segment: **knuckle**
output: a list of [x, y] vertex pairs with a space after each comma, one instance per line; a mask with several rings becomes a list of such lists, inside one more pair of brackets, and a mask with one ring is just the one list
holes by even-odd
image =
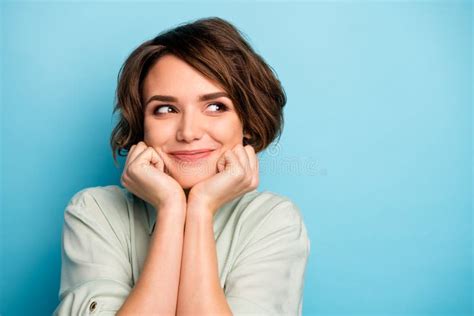
[[238, 167], [237, 169], [236, 167], [236, 173], [238, 177], [245, 180], [246, 176], [246, 174], [243, 168], [242, 167]]
[[251, 186], [253, 181], [252, 177], [246, 177], [245, 181], [247, 185], [247, 186]]
[[125, 187], [127, 185], [127, 181], [126, 181], [125, 177], [122, 176], [120, 181], [121, 183], [121, 185]]
[[235, 146], [234, 146], [233, 150], [236, 151], [238, 151], [243, 148], [243, 145], [239, 143]]
[[259, 183], [259, 178], [257, 178], [253, 181], [253, 185], [252, 186], [254, 189], [258, 187]]
[[127, 176], [130, 177], [134, 177], [132, 176], [136, 175], [137, 171], [136, 164], [132, 164], [128, 167], [127, 172]]

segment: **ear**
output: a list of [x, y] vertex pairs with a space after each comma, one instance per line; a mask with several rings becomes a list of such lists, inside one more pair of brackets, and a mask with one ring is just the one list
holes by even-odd
[[249, 133], [245, 133], [244, 131], [243, 140], [243, 144], [244, 146], [248, 144], [248, 142], [251, 138], [250, 134]]

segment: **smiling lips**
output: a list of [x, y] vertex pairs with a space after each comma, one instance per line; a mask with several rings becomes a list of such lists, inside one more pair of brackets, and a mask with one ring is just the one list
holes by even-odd
[[214, 150], [210, 149], [201, 149], [203, 150], [185, 151], [180, 151], [172, 152], [170, 153], [172, 157], [180, 161], [185, 162], [196, 162], [210, 155]]

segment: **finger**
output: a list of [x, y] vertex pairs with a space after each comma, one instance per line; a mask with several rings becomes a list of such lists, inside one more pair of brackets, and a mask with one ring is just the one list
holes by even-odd
[[256, 155], [253, 147], [249, 145], [246, 145], [244, 148], [247, 153], [247, 154], [249, 161], [251, 170], [253, 171], [257, 169], [257, 161], [258, 159]]
[[129, 153], [130, 157], [128, 160], [129, 165], [130, 164], [134, 162], [138, 156], [139, 155], [145, 150], [146, 150], [148, 146], [142, 141], [141, 141], [137, 143], [134, 149], [134, 151]]
[[248, 145], [244, 147], [247, 152], [249, 156], [250, 163], [252, 170], [252, 176], [253, 174], [251, 186], [257, 188], [259, 183], [259, 177], [258, 156], [257, 156], [253, 147], [249, 145]]
[[224, 170], [230, 171], [242, 169], [239, 159], [235, 153], [231, 150], [228, 150], [224, 152], [224, 153], [219, 159], [217, 164], [219, 172], [226, 171]]
[[132, 163], [147, 165], [151, 164], [157, 168], [161, 171], [165, 170], [164, 169], [164, 164], [161, 158], [155, 150], [155, 149], [151, 147], [147, 147], [145, 150], [140, 153]]
[[219, 158], [216, 165], [218, 173], [219, 172], [223, 172], [221, 171], [225, 170], [226, 162], [225, 153], [219, 157]]
[[239, 160], [241, 164], [244, 169], [245, 173], [251, 173], [252, 171], [249, 159], [247, 152], [241, 144], [238, 144], [234, 147], [233, 152], [235, 153]]
[[131, 160], [130, 158], [133, 152], [136, 147], [136, 144], [135, 144], [133, 145], [132, 145], [127, 154], [127, 157], [125, 162], [125, 166], [127, 166], [127, 165]]
[[161, 148], [157, 147], [158, 148], [155, 148], [156, 153], [158, 154], [159, 158], [163, 164], [163, 170], [161, 170], [167, 174], [169, 174], [169, 169], [167, 167], [168, 161], [167, 163], [166, 157], [167, 157], [166, 155]]

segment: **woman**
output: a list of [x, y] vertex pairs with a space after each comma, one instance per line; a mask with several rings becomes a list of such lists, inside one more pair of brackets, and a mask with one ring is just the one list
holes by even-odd
[[110, 136], [114, 159], [125, 149], [128, 153], [121, 180], [123, 187], [111, 186], [87, 188], [77, 193], [67, 205], [64, 218], [60, 302], [54, 315], [112, 314], [123, 315], [301, 315], [304, 273], [310, 248], [309, 238], [298, 207], [287, 198], [274, 193], [256, 191], [259, 181], [257, 153], [263, 150], [280, 134], [283, 121], [283, 107], [286, 102], [284, 91], [271, 69], [249, 45], [234, 26], [221, 18], [209, 18], [178, 26], [144, 43], [134, 50], [120, 70], [115, 111], [119, 110], [120, 120]]

